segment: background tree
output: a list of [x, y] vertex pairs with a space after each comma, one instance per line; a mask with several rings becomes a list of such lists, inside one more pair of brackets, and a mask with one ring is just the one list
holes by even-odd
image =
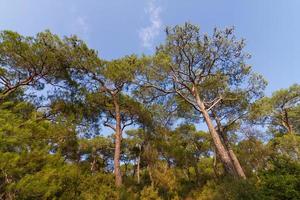
[[76, 43], [80, 43], [75, 52], [79, 60], [84, 55], [88, 55], [88, 58], [85, 63], [73, 67], [69, 69], [70, 76], [74, 79], [72, 80], [84, 88], [83, 89], [89, 93], [86, 97], [92, 107], [99, 111], [98, 114], [103, 120], [103, 125], [112, 129], [115, 133], [114, 171], [116, 180], [116, 186], [120, 187], [122, 184], [122, 176], [120, 167], [121, 149], [122, 133], [125, 127], [132, 125], [137, 118], [142, 109], [126, 92], [130, 90], [130, 85], [135, 76], [136, 70], [139, 64], [139, 62], [136, 56], [128, 56], [123, 58], [110, 61], [100, 61], [95, 51], [91, 50], [81, 41], [71, 41]]
[[268, 126], [271, 132], [275, 134], [296, 134], [299, 129], [299, 121], [300, 117], [299, 113], [300, 109], [299, 104], [300, 106], [300, 87], [297, 83], [288, 88], [279, 90], [273, 93], [271, 97], [266, 97], [257, 102], [253, 107], [252, 118], [259, 119], [261, 123]]
[[39, 33], [34, 37], [25, 37], [15, 32], [9, 31], [2, 31], [0, 34], [0, 78], [1, 100], [17, 90], [26, 86], [31, 86], [37, 89], [42, 89], [46, 83], [50, 82], [54, 83], [58, 81], [60, 77], [64, 77], [65, 75], [64, 71], [67, 64], [67, 57], [73, 59], [64, 53], [68, 47], [65, 40], [60, 39], [58, 36], [53, 34], [49, 31]]

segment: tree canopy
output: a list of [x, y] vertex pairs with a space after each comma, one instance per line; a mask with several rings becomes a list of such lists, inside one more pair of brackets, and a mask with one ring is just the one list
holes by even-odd
[[0, 199], [12, 200], [18, 199], [181, 199], [220, 200], [259, 199], [300, 199], [300, 86], [296, 83], [288, 88], [276, 91], [270, 96], [265, 95], [266, 80], [249, 65], [250, 54], [245, 51], [245, 40], [237, 38], [233, 28], [214, 29], [211, 35], [202, 34], [198, 26], [188, 23], [166, 28], [166, 40], [157, 47], [153, 55], [129, 55], [111, 60], [102, 59], [96, 50], [89, 48], [87, 44], [76, 36], [60, 37], [46, 30], [32, 37], [24, 36], [12, 31], [1, 31], [0, 36]]

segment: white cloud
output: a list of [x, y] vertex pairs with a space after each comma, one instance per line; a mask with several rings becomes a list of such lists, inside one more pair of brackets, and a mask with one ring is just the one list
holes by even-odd
[[88, 40], [89, 33], [91, 28], [88, 21], [88, 17], [81, 12], [80, 12], [81, 10], [75, 5], [77, 4], [72, 4], [71, 6], [70, 4], [69, 10], [72, 22], [70, 23], [72, 31], [72, 33], [73, 33], [79, 36], [81, 39]]
[[86, 21], [86, 18], [81, 16], [79, 16], [76, 18], [76, 22], [77, 28], [80, 33], [80, 35], [84, 36], [82, 37], [87, 37], [87, 32], [88, 34], [89, 27]]
[[149, 16], [150, 24], [149, 26], [142, 28], [139, 32], [139, 36], [141, 40], [142, 44], [142, 46], [149, 48], [151, 48], [153, 44], [154, 39], [159, 35], [159, 32], [161, 28], [162, 24], [161, 16], [160, 16], [162, 9], [161, 7], [155, 4], [156, 3], [155, 0], [149, 0], [147, 8], [145, 10], [146, 14]]

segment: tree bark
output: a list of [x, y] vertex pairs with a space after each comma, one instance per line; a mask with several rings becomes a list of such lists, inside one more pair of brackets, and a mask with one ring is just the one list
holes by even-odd
[[114, 165], [115, 183], [116, 187], [121, 187], [122, 183], [122, 178], [120, 166], [120, 162], [121, 146], [122, 134], [121, 123], [121, 119], [120, 108], [119, 103], [116, 96], [114, 96], [113, 99], [113, 101], [115, 109], [115, 118], [116, 122], [115, 135], [115, 146], [114, 161]]
[[244, 178], [242, 179], [246, 179], [246, 176], [242, 167], [240, 163], [232, 149], [230, 145], [226, 135], [224, 134], [226, 133], [222, 133], [223, 139], [228, 152], [231, 159], [232, 159], [236, 172], [239, 175], [237, 176]]
[[244, 178], [242, 179], [246, 179], [246, 176], [242, 167], [234, 152], [231, 147], [226, 134], [220, 120], [215, 112], [212, 111], [214, 117], [217, 124], [219, 134], [222, 138], [229, 155], [232, 161], [236, 172], [238, 176]]
[[220, 157], [221, 162], [223, 163], [226, 171], [230, 174], [234, 176], [239, 176], [236, 171], [232, 160], [228, 152], [223, 144], [221, 139], [215, 128], [209, 115], [207, 110], [206, 109], [204, 104], [200, 98], [199, 93], [198, 95], [197, 90], [195, 90], [195, 95], [197, 106], [198, 106], [200, 111], [203, 116], [210, 133], [214, 144], [216, 148], [217, 152]]
[[292, 134], [293, 133], [293, 129], [291, 124], [290, 123], [289, 119], [288, 112], [285, 108], [284, 111], [284, 118], [283, 116], [284, 120], [281, 121], [283, 121], [283, 125], [287, 130], [289, 134]]
[[218, 156], [215, 148], [214, 147], [214, 152], [213, 165], [214, 175], [215, 173], [215, 177], [216, 179], [219, 175], [217, 168], [217, 156]]
[[140, 182], [140, 153], [137, 160], [137, 181], [139, 185]]

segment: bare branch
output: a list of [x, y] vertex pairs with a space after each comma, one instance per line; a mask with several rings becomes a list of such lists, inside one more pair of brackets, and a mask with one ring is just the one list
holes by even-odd
[[220, 96], [207, 110], [208, 112], [210, 110], [219, 103], [222, 99]]
[[104, 126], [108, 127], [115, 131], [116, 131], [116, 129], [113, 125], [108, 123], [109, 122], [104, 122]]

